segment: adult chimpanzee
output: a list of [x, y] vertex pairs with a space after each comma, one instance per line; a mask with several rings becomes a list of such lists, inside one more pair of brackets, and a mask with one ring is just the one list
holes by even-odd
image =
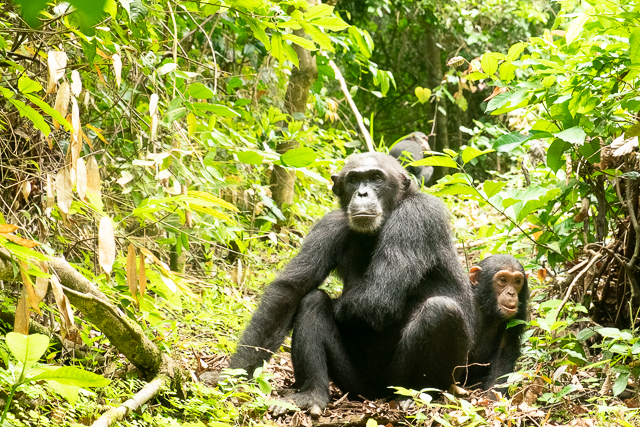
[[[251, 372], [278, 349], [288, 331], [293, 327], [292, 356], [297, 392], [291, 397], [298, 406], [311, 409], [312, 416], [319, 415], [328, 402], [330, 377], [344, 392], [371, 398], [393, 395], [388, 386], [401, 386], [418, 389], [429, 387], [447, 390], [462, 370], [455, 367], [465, 365], [472, 338], [473, 298], [471, 288], [453, 245], [447, 209], [438, 198], [418, 192], [415, 184], [393, 157], [379, 153], [352, 155], [339, 174], [332, 176], [334, 193], [338, 196], [341, 208], [326, 215], [311, 230], [300, 251], [268, 287], [242, 338], [230, 364], [232, 368], [244, 368]], [[334, 300], [318, 288], [333, 269], [343, 281], [343, 294]]]
[[[507, 329], [508, 322], [513, 319], [527, 320], [528, 285], [526, 273], [521, 264], [511, 255], [501, 254], [487, 257], [470, 270], [470, 280], [473, 286], [477, 312], [475, 328], [475, 344], [469, 358], [470, 363], [466, 385], [470, 387], [476, 386], [488, 391], [495, 383], [502, 384], [506, 378], [499, 378], [513, 371], [516, 361], [520, 355], [520, 341], [525, 328], [524, 323]], [[484, 364], [489, 366], [480, 366], [474, 364]]]
[[429, 144], [427, 135], [421, 132], [413, 132], [404, 139], [394, 145], [390, 150], [390, 154], [401, 162], [408, 171], [412, 174], [420, 181], [427, 185], [433, 173], [433, 167], [429, 166], [408, 166], [407, 164], [424, 158], [423, 151], [431, 151]]

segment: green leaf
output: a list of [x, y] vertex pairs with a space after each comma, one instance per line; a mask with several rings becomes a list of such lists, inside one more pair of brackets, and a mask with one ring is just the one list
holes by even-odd
[[11, 332], [6, 335], [6, 343], [14, 357], [20, 362], [24, 364], [27, 369], [37, 362], [40, 359], [47, 349], [49, 344], [49, 337], [41, 334], [24, 335], [19, 333]]
[[527, 140], [531, 137], [523, 135], [518, 132], [513, 132], [508, 134], [503, 135], [496, 140], [493, 145], [493, 149], [499, 152], [510, 152], [519, 147]]
[[471, 160], [481, 155], [495, 151], [494, 149], [480, 150], [474, 147], [468, 146], [462, 153], [461, 157], [464, 164], [468, 163]]
[[483, 185], [483, 188], [488, 198], [490, 198], [499, 193], [504, 186], [506, 186], [506, 182], [495, 182], [497, 181], [486, 180]]
[[458, 169], [458, 165], [451, 157], [443, 155], [436, 155], [434, 156], [430, 156], [414, 162], [410, 163], [409, 166], [434, 166], [449, 167], [453, 168]]
[[38, 14], [46, 8], [48, 0], [13, 0], [16, 4], [20, 6], [20, 11], [22, 17], [29, 26], [33, 28], [37, 28], [40, 24], [38, 17]]
[[200, 83], [194, 83], [189, 86], [189, 94], [193, 97], [199, 99], [208, 99], [214, 96], [213, 92], [205, 85]]
[[591, 16], [584, 14], [579, 14], [570, 24], [565, 35], [567, 45], [569, 45], [579, 36], [583, 29], [584, 25]]
[[630, 36], [629, 41], [630, 45], [629, 54], [632, 64], [640, 64], [640, 28], [637, 28]]
[[571, 144], [561, 139], [555, 139], [553, 143], [550, 146], [547, 153], [547, 164], [554, 173], [558, 171], [565, 163], [563, 156], [564, 152], [571, 147]]
[[62, 384], [56, 381], [48, 380], [47, 383], [49, 387], [50, 387], [61, 396], [67, 400], [71, 405], [75, 405], [79, 393], [79, 387]]
[[432, 91], [428, 88], [423, 88], [419, 86], [415, 88], [415, 94], [417, 97], [419, 102], [423, 104], [428, 101], [431, 95]]
[[482, 57], [481, 61], [481, 65], [484, 72], [489, 76], [494, 75], [498, 68], [498, 60], [493, 53], [485, 53]]
[[23, 94], [27, 94], [33, 92], [37, 92], [42, 90], [42, 86], [37, 82], [31, 79], [25, 75], [20, 77], [18, 84], [18, 88]]
[[304, 20], [310, 20], [321, 17], [329, 15], [334, 11], [334, 7], [326, 4], [320, 4], [312, 7], [304, 13]]
[[282, 44], [286, 59], [287, 59], [293, 63], [296, 67], [299, 67], [299, 59], [297, 54], [295, 50], [287, 43], [283, 41]]
[[626, 388], [627, 387], [630, 374], [631, 373], [627, 372], [625, 373], [621, 373], [614, 384], [612, 388], [613, 394], [615, 396], [617, 396], [623, 392]]
[[500, 80], [506, 83], [507, 83], [514, 79], [515, 77], [515, 70], [518, 68], [509, 62], [504, 62], [500, 65], [499, 70], [499, 74]]
[[86, 36], [93, 36], [95, 33], [93, 26], [100, 22], [103, 16], [107, 0], [67, 0], [73, 7], [74, 5], [75, 10], [69, 17], [69, 22], [73, 25], [77, 26]]
[[467, 76], [468, 80], [475, 81], [485, 79], [489, 77], [485, 74], [480, 72], [473, 72]]
[[312, 21], [312, 24], [328, 29], [332, 31], [341, 31], [351, 26], [341, 19], [337, 17], [324, 17]]
[[500, 108], [510, 102], [514, 92], [504, 92], [497, 95], [490, 100], [487, 105], [485, 112], [490, 112]]
[[280, 33], [273, 33], [271, 40], [271, 55], [277, 59], [281, 63], [279, 64], [283, 64], [286, 58], [282, 44], [282, 37]]
[[256, 19], [250, 18], [246, 18], [249, 25], [255, 37], [260, 41], [261, 41], [267, 50], [270, 50], [271, 47], [269, 39], [266, 33], [262, 22]]
[[281, 155], [281, 159], [282, 163], [288, 166], [293, 167], [304, 167], [309, 165], [315, 162], [316, 158], [316, 154], [311, 148], [307, 147], [302, 147], [293, 149], [287, 151]]
[[49, 135], [51, 131], [48, 125], [45, 121], [41, 114], [31, 107], [27, 105], [23, 102], [18, 100], [10, 99], [6, 99], [11, 103], [18, 109], [20, 116], [28, 118], [34, 125], [35, 127], [43, 132], [45, 136]]
[[370, 48], [364, 37], [363, 33], [356, 27], [352, 26], [349, 30], [349, 34], [356, 43], [360, 51], [367, 59], [371, 57], [372, 53]]
[[304, 21], [297, 21], [304, 30], [313, 40], [316, 43], [322, 48], [327, 50], [331, 52], [335, 52], [331, 42], [330, 38], [319, 29], [319, 28]]
[[252, 164], [257, 165], [263, 163], [263, 157], [259, 154], [255, 152], [251, 151], [241, 151], [236, 153], [239, 162], [247, 164]]
[[586, 134], [581, 126], [576, 126], [554, 134], [556, 137], [561, 139], [572, 144], [583, 144], [586, 138]]
[[102, 387], [108, 385], [111, 381], [97, 374], [72, 366], [65, 366], [52, 370], [48, 370], [34, 377], [29, 378], [30, 381], [45, 380], [54, 380], [62, 384], [83, 387]]
[[38, 106], [44, 111], [64, 126], [67, 131], [71, 131], [72, 127], [70, 123], [56, 110], [50, 106], [45, 102], [33, 95], [29, 94], [25, 96], [32, 102]]
[[218, 115], [224, 117], [238, 117], [241, 115], [234, 110], [226, 106], [218, 104], [200, 103], [193, 103], [192, 105], [195, 111], [208, 111], [213, 112]]
[[316, 45], [311, 40], [291, 34], [285, 34], [281, 37], [286, 40], [289, 40], [310, 51], [316, 51], [317, 49]]
[[512, 62], [516, 60], [517, 60], [524, 50], [527, 44], [528, 43], [520, 42], [511, 46], [509, 50], [505, 60], [508, 62]]

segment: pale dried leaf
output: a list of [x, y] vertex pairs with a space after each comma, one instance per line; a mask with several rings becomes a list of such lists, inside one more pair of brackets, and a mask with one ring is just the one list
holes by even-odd
[[72, 133], [71, 152], [71, 162], [74, 169], [82, 146], [81, 133], [81, 126], [79, 110], [78, 104], [76, 98], [72, 96], [72, 113], [71, 122], [73, 129]]
[[46, 183], [46, 192], [47, 198], [46, 213], [48, 217], [52, 210], [55, 205], [55, 200], [54, 179], [51, 174], [47, 174]]
[[60, 313], [60, 320], [61, 334], [63, 338], [67, 336], [74, 324], [74, 318], [71, 306], [66, 296], [58, 279], [55, 275], [52, 275], [50, 280], [51, 284], [52, 292]]
[[119, 54], [114, 54], [112, 57], [113, 64], [114, 70], [114, 74], [116, 79], [116, 83], [119, 88], [121, 81], [122, 67], [122, 63], [121, 58]]
[[139, 262], [139, 272], [138, 276], [139, 282], [139, 290], [141, 300], [143, 298], [146, 291], [146, 274], [145, 261], [145, 257], [141, 249], [141, 252]]
[[62, 76], [63, 78], [67, 62], [67, 56], [65, 52], [59, 51], [48, 51], [48, 66], [49, 76], [47, 94], [55, 92], [57, 83]]
[[466, 59], [464, 57], [460, 56], [455, 56], [448, 61], [446, 65], [456, 67], [461, 65], [465, 63], [466, 61]]
[[[636, 136], [623, 141], [623, 143], [611, 154], [615, 157], [619, 157], [630, 153], [634, 151], [634, 149], [638, 147], [638, 137]], [[614, 148], [614, 143], [612, 143], [610, 148]], [[615, 142], [618, 140], [614, 141]]]
[[35, 292], [34, 285], [28, 272], [28, 267], [24, 261], [18, 259], [18, 264], [20, 272], [23, 282], [23, 286], [27, 292], [29, 304], [39, 315], [40, 313], [39, 306], [39, 301], [36, 301], [37, 297]]
[[[68, 111], [70, 99], [70, 88], [69, 83], [65, 81], [61, 84], [56, 96], [54, 108], [57, 111], [64, 117], [66, 116]], [[53, 120], [54, 128], [59, 129], [60, 125], [54, 118]]]
[[111, 273], [116, 254], [116, 247], [113, 224], [109, 217], [106, 216], [101, 219], [99, 227], [98, 245], [99, 253], [99, 263], [107, 275]]
[[128, 250], [126, 265], [127, 281], [128, 286], [135, 303], [138, 307], [138, 299], [136, 294], [138, 286], [137, 268], [136, 261], [136, 253], [134, 245], [130, 243]]
[[32, 189], [30, 181], [23, 181], [21, 185], [21, 192], [25, 200], [27, 200], [30, 194]]
[[87, 177], [87, 192], [100, 196], [101, 194], [101, 189], [100, 174], [99, 167], [96, 160], [93, 155], [88, 157], [86, 165]]
[[87, 171], [84, 159], [79, 157], [77, 164], [76, 179], [76, 190], [80, 199], [84, 199], [87, 191]]
[[24, 335], [28, 335], [30, 315], [29, 304], [27, 294], [25, 289], [23, 288], [21, 297], [17, 305], [15, 314], [14, 325], [14, 332], [23, 334]]
[[0, 233], [11, 233], [18, 229], [19, 229], [19, 227], [15, 225], [11, 224], [0, 224]]
[[158, 123], [159, 119], [157, 114], [155, 114], [151, 116], [151, 120], [150, 139], [153, 142], [156, 138]]
[[61, 168], [56, 177], [55, 185], [57, 190], [57, 195], [58, 205], [60, 209], [64, 214], [68, 213], [72, 202], [72, 183], [69, 168], [68, 166]]
[[82, 84], [80, 76], [77, 70], [73, 70], [71, 76], [71, 89], [73, 93], [75, 96], [79, 96], [82, 90]]
[[[47, 293], [49, 285], [49, 278], [45, 277], [41, 277], [37, 276], [35, 282], [35, 287], [34, 287], [37, 303], [39, 303], [43, 300]], [[42, 272], [47, 273], [48, 271], [48, 264], [40, 260], [39, 265]]]
[[149, 105], [149, 115], [152, 116], [158, 112], [158, 103], [159, 99], [158, 95], [155, 93], [150, 96]]

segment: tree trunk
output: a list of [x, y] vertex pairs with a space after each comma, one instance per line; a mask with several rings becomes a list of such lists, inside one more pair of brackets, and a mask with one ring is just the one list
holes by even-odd
[[[289, 114], [302, 113], [306, 112], [306, 104], [310, 88], [317, 78], [317, 71], [316, 58], [311, 56], [311, 52], [293, 43], [293, 48], [298, 55], [299, 63], [299, 68], [293, 67], [287, 89], [285, 99], [285, 106]], [[272, 192], [272, 197], [276, 205], [280, 208], [285, 204], [289, 204], [293, 203], [294, 188], [295, 180], [295, 172], [287, 170], [283, 167], [276, 165], [271, 175], [270, 181]], [[300, 145], [297, 141], [286, 141], [277, 145], [276, 151], [281, 154]], [[305, 37], [304, 30], [295, 30], [294, 34], [301, 37]], [[316, 0], [307, 0], [311, 6], [318, 4]]]
[[[428, 88], [433, 89], [441, 84], [443, 77], [441, 54], [440, 48], [438, 48], [436, 35], [433, 27], [430, 23], [425, 23], [425, 31], [424, 36], [425, 46], [424, 55], [426, 67], [428, 74]], [[445, 149], [449, 148], [448, 131], [448, 122], [447, 115], [439, 111], [432, 111], [432, 115], [436, 121], [434, 129], [435, 137], [435, 142], [432, 146], [433, 150], [441, 152]], [[446, 98], [442, 98], [436, 103], [434, 103], [434, 109], [440, 107], [447, 112], [447, 107]], [[447, 172], [447, 168], [435, 168], [434, 174], [436, 178], [444, 176]]]

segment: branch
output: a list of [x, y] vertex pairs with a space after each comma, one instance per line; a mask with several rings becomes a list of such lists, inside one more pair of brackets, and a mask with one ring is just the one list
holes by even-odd
[[368, 131], [364, 125], [362, 117], [357, 108], [351, 96], [346, 83], [339, 69], [333, 60], [329, 60], [329, 64], [334, 71], [336, 79], [339, 80], [341, 88], [353, 112], [356, 117], [359, 127], [364, 137], [369, 151], [371, 152], [375, 152], [375, 150], [372, 139]]
[[108, 427], [115, 421], [124, 419], [130, 412], [138, 410], [142, 405], [158, 394], [161, 390], [169, 385], [170, 381], [168, 377], [162, 375], [157, 377], [147, 384], [131, 398], [126, 401], [118, 407], [110, 409], [106, 412], [97, 420], [92, 425], [92, 427]]

